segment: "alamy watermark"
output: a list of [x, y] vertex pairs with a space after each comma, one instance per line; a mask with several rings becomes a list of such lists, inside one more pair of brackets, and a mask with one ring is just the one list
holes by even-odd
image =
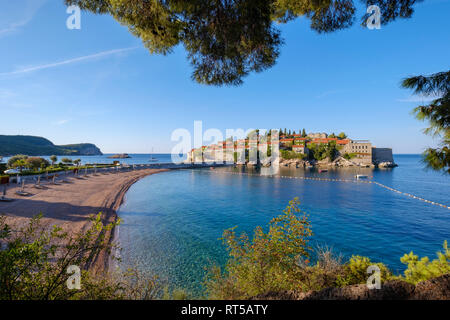
[[81, 288], [81, 271], [79, 267], [75, 265], [71, 265], [67, 268], [66, 273], [70, 275], [66, 282], [67, 288], [70, 290], [80, 290]]
[[67, 7], [66, 13], [71, 15], [67, 18], [66, 23], [66, 27], [70, 30], [75, 30], [73, 29], [80, 30], [81, 28], [81, 10], [79, 6], [74, 5]]
[[366, 13], [371, 14], [368, 18], [367, 17], [366, 24], [367, 28], [371, 30], [376, 29], [381, 29], [381, 12], [380, 8], [376, 5], [370, 5], [367, 9]]
[[278, 130], [256, 129], [226, 129], [225, 134], [220, 130], [216, 128], [210, 128], [203, 132], [203, 121], [194, 121], [194, 127], [193, 134], [188, 130], [184, 128], [178, 128], [172, 132], [171, 139], [174, 142], [179, 142], [171, 149], [172, 161], [174, 163], [213, 164], [242, 164], [261, 165], [265, 167], [264, 174], [271, 175], [278, 173], [279, 165], [279, 147], [280, 143]]
[[[81, 11], [80, 6], [72, 5], [66, 8], [66, 13], [71, 15], [66, 19], [66, 27], [70, 30], [81, 30]], [[371, 15], [367, 18], [366, 23], [367, 28], [371, 30], [376, 29], [381, 29], [381, 11], [378, 5], [370, 5], [365, 12]]]

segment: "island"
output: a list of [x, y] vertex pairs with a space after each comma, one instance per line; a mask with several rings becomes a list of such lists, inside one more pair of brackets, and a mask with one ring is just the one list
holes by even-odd
[[[272, 160], [271, 155], [272, 151], [277, 145], [279, 152], [279, 165], [289, 167], [347, 167], [392, 168], [397, 166], [394, 161], [391, 148], [377, 148], [368, 140], [361, 140], [351, 139], [343, 132], [337, 135], [333, 133], [329, 134], [323, 132], [306, 134], [305, 129], [302, 134], [280, 129], [278, 141], [271, 138], [272, 129], [261, 135], [258, 130], [244, 139], [220, 141], [216, 144], [193, 149], [188, 153], [186, 163], [195, 163], [211, 162], [220, 163], [234, 163], [238, 165], [260, 166], [270, 166]], [[261, 154], [267, 153], [266, 159], [261, 158]]]
[[36, 136], [16, 135], [0, 135], [0, 156], [10, 156], [18, 154], [25, 154], [30, 156], [53, 155], [82, 156], [99, 155], [103, 154], [99, 148], [95, 145], [90, 143], [70, 144], [64, 145], [54, 145], [52, 142], [45, 138]]
[[122, 159], [131, 158], [128, 154], [124, 153], [122, 154], [117, 154], [110, 156], [107, 157], [110, 159]]

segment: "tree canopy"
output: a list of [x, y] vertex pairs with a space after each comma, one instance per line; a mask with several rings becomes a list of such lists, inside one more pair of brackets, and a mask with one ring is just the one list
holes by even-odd
[[[243, 83], [243, 78], [253, 72], [261, 72], [273, 66], [278, 58], [283, 41], [279, 29], [275, 27], [275, 23], [285, 23], [304, 15], [309, 20], [311, 28], [319, 33], [327, 33], [350, 27], [354, 23], [356, 9], [353, 0], [139, 0], [64, 0], [67, 5], [77, 5], [82, 9], [98, 14], [110, 14], [120, 23], [126, 26], [132, 34], [140, 38], [151, 53], [162, 54], [171, 53], [176, 45], [182, 44], [188, 53], [188, 59], [193, 68], [192, 78], [199, 83], [210, 85], [239, 85]], [[422, 0], [361, 0], [366, 5], [378, 5], [381, 10], [381, 23], [386, 24], [398, 18], [409, 18], [414, 11], [413, 5]], [[363, 25], [369, 14], [362, 16]]]
[[424, 151], [424, 161], [430, 169], [439, 171], [443, 171], [450, 175], [450, 69], [449, 71], [436, 73], [428, 76], [416, 76], [407, 78], [403, 80], [402, 85], [405, 88], [413, 89], [414, 93], [427, 97], [435, 98], [430, 104], [417, 106], [413, 111], [419, 120], [428, 120], [430, 126], [424, 130], [428, 134], [441, 137], [440, 147], [436, 148], [429, 148]]

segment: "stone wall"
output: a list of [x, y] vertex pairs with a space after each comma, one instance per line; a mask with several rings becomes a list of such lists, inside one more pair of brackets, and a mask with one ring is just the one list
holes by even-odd
[[374, 164], [378, 164], [384, 162], [394, 162], [393, 158], [392, 149], [390, 148], [372, 148], [372, 161]]

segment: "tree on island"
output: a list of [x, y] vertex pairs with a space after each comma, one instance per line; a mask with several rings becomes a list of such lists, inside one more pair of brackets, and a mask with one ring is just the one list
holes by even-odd
[[450, 71], [446, 71], [433, 74], [429, 76], [416, 76], [407, 78], [402, 81], [402, 87], [405, 88], [413, 89], [415, 94], [421, 95], [427, 97], [435, 98], [430, 104], [417, 106], [413, 111], [417, 119], [429, 121], [429, 127], [424, 130], [425, 134], [442, 137], [438, 148], [427, 148], [423, 154], [423, 159], [427, 167], [437, 171], [442, 171], [450, 175]]
[[302, 132], [302, 136], [303, 138], [307, 137], [307, 135], [305, 129], [303, 128]]
[[[109, 14], [143, 41], [144, 46], [153, 54], [170, 54], [178, 44], [182, 44], [187, 52], [187, 57], [193, 68], [192, 79], [202, 84], [211, 85], [239, 85], [243, 83], [243, 78], [253, 72], [261, 72], [270, 68], [276, 63], [283, 41], [278, 25], [303, 17], [309, 19], [311, 29], [319, 33], [328, 33], [347, 28], [354, 24], [356, 8], [353, 0], [333, 0], [327, 1], [305, 0], [233, 0], [229, 1], [159, 0], [146, 1], [126, 0], [64, 0], [66, 5], [77, 5], [82, 9], [98, 14]], [[366, 6], [377, 5], [381, 8], [381, 24], [386, 24], [398, 18], [410, 18], [414, 11], [413, 7], [417, 0], [363, 0]], [[365, 14], [360, 20], [364, 26], [369, 14]]]

